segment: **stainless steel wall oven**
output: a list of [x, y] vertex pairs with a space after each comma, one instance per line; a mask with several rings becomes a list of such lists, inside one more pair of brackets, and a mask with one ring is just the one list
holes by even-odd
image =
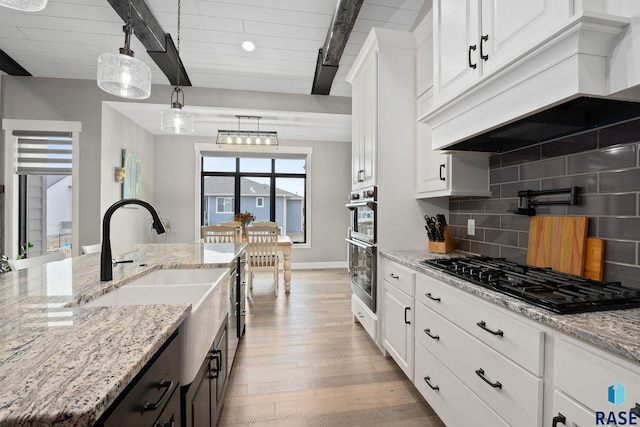
[[377, 256], [376, 249], [376, 227], [377, 193], [376, 187], [370, 187], [362, 190], [351, 192], [350, 201], [346, 206], [351, 212], [351, 218], [350, 235], [346, 240], [348, 244], [348, 261], [352, 291], [361, 301], [375, 313], [377, 293], [376, 286], [376, 260]]

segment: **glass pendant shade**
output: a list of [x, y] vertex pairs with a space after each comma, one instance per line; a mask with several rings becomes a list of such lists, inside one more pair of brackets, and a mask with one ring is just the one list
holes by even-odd
[[100, 88], [106, 92], [116, 96], [131, 99], [145, 99], [150, 96], [151, 88], [151, 71], [149, 66], [143, 62], [131, 56], [119, 53], [104, 53], [98, 58], [97, 77], [97, 83]]
[[47, 0], [0, 0], [0, 6], [2, 6], [22, 11], [34, 12], [42, 10], [47, 6]]
[[180, 108], [170, 108], [161, 112], [161, 129], [163, 132], [177, 134], [190, 134], [194, 132], [194, 115], [191, 113]]

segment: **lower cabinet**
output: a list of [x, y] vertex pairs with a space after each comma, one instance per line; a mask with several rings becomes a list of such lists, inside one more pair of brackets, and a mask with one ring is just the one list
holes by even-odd
[[376, 341], [377, 327], [377, 316], [354, 294], [352, 294], [351, 303], [351, 307], [354, 318], [354, 321], [358, 321], [373, 340]]
[[182, 427], [198, 427], [215, 426], [221, 410], [228, 379], [228, 316], [215, 339], [193, 382], [189, 385], [181, 387], [182, 400]]
[[413, 297], [406, 294], [384, 280], [384, 287], [383, 303], [384, 309], [383, 331], [384, 331], [383, 345], [385, 349], [402, 369], [409, 379], [413, 379], [413, 353], [414, 349], [413, 306]]
[[181, 418], [180, 409], [179, 377], [180, 369], [180, 352], [176, 332], [167, 341], [151, 360], [95, 425], [107, 427], [135, 427], [144, 426], [163, 427], [179, 424]]

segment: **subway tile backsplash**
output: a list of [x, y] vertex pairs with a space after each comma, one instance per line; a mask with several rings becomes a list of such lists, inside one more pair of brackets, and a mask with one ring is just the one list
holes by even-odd
[[[638, 162], [640, 147], [640, 119], [630, 122], [507, 153], [493, 155], [490, 159], [490, 198], [450, 198], [450, 226], [458, 249], [495, 257], [499, 256], [522, 263], [526, 262], [530, 217], [511, 213], [518, 205], [517, 192], [521, 190], [538, 190], [564, 188], [576, 185], [580, 187], [579, 206], [535, 206], [538, 215], [568, 215], [589, 217], [589, 236], [605, 239], [605, 264], [604, 277], [606, 281], [621, 281], [624, 285], [640, 288], [640, 166]], [[476, 219], [476, 236], [467, 235], [467, 219]]]

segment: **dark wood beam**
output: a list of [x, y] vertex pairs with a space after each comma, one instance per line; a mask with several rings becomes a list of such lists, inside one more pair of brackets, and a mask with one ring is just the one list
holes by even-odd
[[328, 95], [342, 55], [364, 0], [338, 0], [337, 7], [335, 11], [323, 46], [319, 51], [313, 85], [311, 94], [319, 94]]
[[[176, 85], [176, 66], [180, 66], [180, 86], [191, 86], [191, 82], [181, 61], [177, 54], [177, 50], [169, 34], [165, 32], [156, 19], [144, 0], [131, 0], [131, 9], [133, 33], [143, 45], [150, 56], [166, 76], [172, 85]], [[126, 21], [129, 1], [127, 0], [107, 0], [124, 22]]]
[[25, 69], [4, 51], [0, 49], [0, 69], [9, 75], [18, 76], [33, 76]]

